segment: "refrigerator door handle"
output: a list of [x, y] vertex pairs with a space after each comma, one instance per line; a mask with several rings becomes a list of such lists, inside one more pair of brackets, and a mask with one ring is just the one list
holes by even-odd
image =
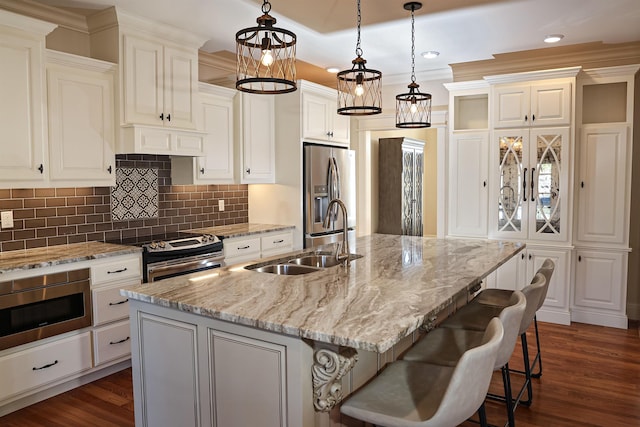
[[332, 161], [335, 175], [334, 180], [336, 190], [334, 195], [334, 199], [335, 198], [341, 199], [341, 181], [340, 172], [335, 157], [332, 157]]

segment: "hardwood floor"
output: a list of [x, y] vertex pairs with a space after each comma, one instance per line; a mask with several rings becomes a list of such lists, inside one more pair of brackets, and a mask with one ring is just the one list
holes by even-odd
[[[637, 321], [629, 330], [623, 330], [575, 323], [569, 327], [539, 322], [543, 360], [543, 376], [533, 380], [534, 395], [532, 407], [519, 407], [516, 412], [516, 426], [521, 427], [619, 427], [640, 426], [640, 336]], [[0, 427], [77, 427], [83, 426], [112, 427], [134, 426], [131, 370], [127, 369], [89, 384], [67, 392], [0, 418]], [[503, 404], [489, 401], [487, 407], [489, 423], [502, 426], [506, 421]], [[521, 369], [523, 363], [519, 344], [511, 361], [512, 368]], [[492, 384], [492, 391], [499, 392], [503, 389], [500, 374], [495, 372]], [[515, 388], [523, 384], [520, 375], [511, 375]], [[532, 328], [528, 333], [531, 351], [534, 351], [534, 336]], [[468, 422], [463, 427], [478, 425]]]

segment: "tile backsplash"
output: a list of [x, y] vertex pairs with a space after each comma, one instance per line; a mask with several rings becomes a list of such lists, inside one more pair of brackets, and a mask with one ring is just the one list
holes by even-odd
[[[150, 236], [162, 235], [173, 236], [182, 230], [188, 229], [248, 222], [248, 185], [171, 185], [171, 162], [169, 156], [143, 155], [117, 155], [116, 166], [123, 168], [149, 168], [158, 169], [158, 195], [159, 209], [157, 218], [135, 219], [114, 221], [111, 212], [111, 187], [46, 188], [42, 189], [0, 189], [0, 211], [12, 210], [14, 215], [14, 228], [0, 230], [0, 251], [6, 251], [88, 241], [101, 241], [131, 243], [149, 240]], [[220, 212], [217, 205], [219, 199], [224, 199], [225, 210]]]

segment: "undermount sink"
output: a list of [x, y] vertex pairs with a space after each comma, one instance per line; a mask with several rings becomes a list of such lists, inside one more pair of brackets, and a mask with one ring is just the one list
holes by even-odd
[[310, 273], [319, 270], [316, 268], [304, 265], [300, 265], [289, 263], [284, 263], [282, 264], [271, 264], [253, 269], [258, 272], [269, 273], [281, 275], [297, 275]]
[[297, 265], [317, 267], [318, 268], [323, 268], [335, 266], [339, 264], [335, 256], [329, 255], [309, 255], [289, 260], [289, 263]]

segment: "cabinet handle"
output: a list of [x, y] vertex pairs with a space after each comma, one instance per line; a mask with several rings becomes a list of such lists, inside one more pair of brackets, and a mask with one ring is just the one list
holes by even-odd
[[527, 187], [526, 182], [527, 168], [524, 168], [523, 179], [523, 201], [525, 201], [526, 203], [527, 199], [526, 193]]
[[113, 271], [107, 271], [107, 274], [113, 274], [120, 273], [128, 270], [126, 269], [128, 268], [125, 268], [121, 269]]
[[278, 240], [273, 241], [273, 244], [283, 243], [285, 241], [282, 239]]
[[579, 254], [578, 259], [578, 261], [581, 262], [581, 257]]
[[525, 253], [521, 254], [521, 259], [523, 259], [524, 261], [525, 257], [525, 254], [523, 254]]
[[170, 123], [171, 119], [171, 114], [169, 114], [171, 113], [167, 114], [167, 119]]
[[245, 170], [247, 174], [250, 174], [251, 173], [251, 169], [250, 168], [246, 168], [246, 170]]
[[485, 179], [483, 182], [483, 187], [486, 187], [487, 185], [487, 183]]
[[250, 248], [250, 245], [246, 245], [248, 246], [238, 247], [237, 248], [238, 250], [242, 250]]
[[535, 120], [535, 114], [532, 114], [532, 122], [536, 121]]
[[127, 299], [118, 302], [112, 303], [114, 302], [111, 302], [107, 305], [111, 306], [114, 306], [123, 304], [128, 302], [129, 301], [128, 297]]
[[112, 174], [112, 166], [110, 165], [107, 169], [107, 171], [110, 173], [108, 174]]
[[584, 188], [584, 181], [581, 181], [581, 188]]
[[532, 256], [530, 253], [528, 256], [529, 260], [533, 259], [532, 258]]
[[126, 338], [119, 341], [113, 342], [114, 341], [110, 342], [109, 341], [109, 345], [114, 345], [126, 342], [127, 341], [131, 338], [130, 337], [126, 337]]
[[205, 169], [203, 168], [200, 169], [201, 174], [204, 174], [205, 173]]
[[43, 164], [39, 164], [41, 165], [36, 169], [39, 170], [42, 175], [43, 173], [43, 169], [44, 171]]
[[531, 190], [531, 195], [530, 197], [531, 201], [535, 201], [534, 192], [535, 183], [534, 180], [534, 176], [535, 168], [532, 168], [531, 171], [531, 184], [530, 182]]
[[55, 361], [49, 364], [39, 367], [33, 367], [32, 370], [35, 371], [45, 369], [53, 366], [57, 364], [58, 364], [58, 360], [55, 360]]
[[164, 113], [161, 113], [159, 117], [163, 122], [164, 120]]
[[525, 115], [524, 120], [526, 123], [528, 120], [528, 115]]

